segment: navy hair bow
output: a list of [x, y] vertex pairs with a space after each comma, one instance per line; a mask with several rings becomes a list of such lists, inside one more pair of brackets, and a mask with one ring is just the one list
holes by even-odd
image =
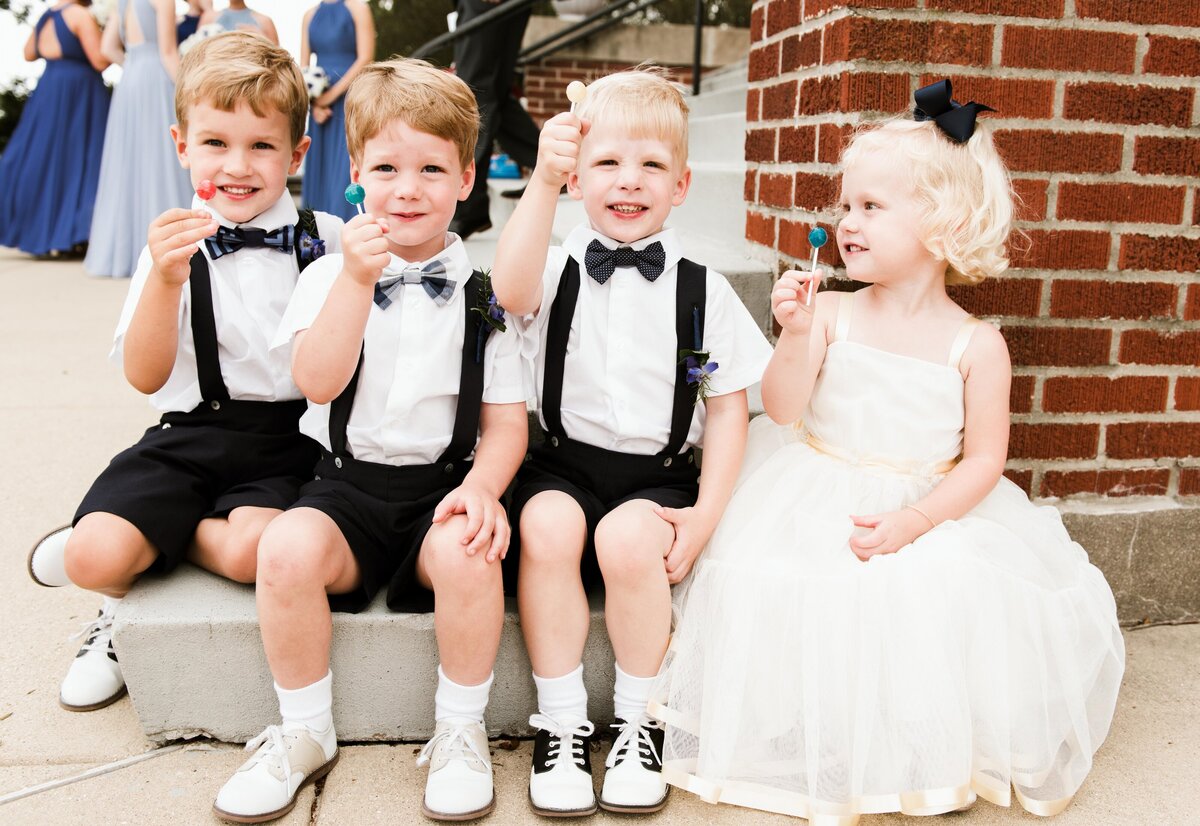
[[960, 104], [952, 99], [952, 87], [949, 78], [917, 89], [914, 95], [916, 106], [914, 113], [914, 120], [919, 121], [933, 120], [939, 129], [952, 140], [958, 143], [966, 143], [974, 133], [977, 113], [981, 111], [997, 111], [990, 106], [972, 101], [965, 104]]

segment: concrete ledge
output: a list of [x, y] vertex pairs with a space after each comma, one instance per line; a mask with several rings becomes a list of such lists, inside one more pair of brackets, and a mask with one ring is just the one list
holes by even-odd
[[[123, 602], [114, 627], [114, 641], [134, 706], [145, 735], [154, 742], [207, 735], [222, 741], [245, 742], [278, 721], [278, 707], [258, 628], [253, 587], [234, 584], [187, 564], [169, 577], [144, 579]], [[335, 681], [334, 720], [341, 741], [422, 740], [432, 735], [437, 656], [432, 614], [398, 614], [387, 611], [381, 596], [363, 614], [335, 614], [331, 666]], [[509, 601], [487, 719], [490, 735], [530, 735], [528, 717], [536, 711], [531, 673], [513, 601]], [[593, 601], [591, 630], [584, 656], [585, 680], [589, 694], [589, 714], [599, 729], [612, 721], [613, 654], [604, 627], [600, 601]]]

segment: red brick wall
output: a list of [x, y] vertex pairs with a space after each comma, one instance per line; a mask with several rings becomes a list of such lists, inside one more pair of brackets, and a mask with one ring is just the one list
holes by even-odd
[[[964, 308], [999, 325], [1009, 344], [1014, 366], [1009, 476], [1036, 496], [1200, 496], [1200, 193], [1200, 2], [1134, 2], [1130, 0], [756, 0], [752, 18], [746, 144], [747, 238], [781, 270], [808, 258], [807, 232], [815, 222], [830, 228], [828, 206], [837, 193], [837, 156], [853, 124], [909, 108], [916, 87], [948, 75], [958, 100], [980, 100], [1001, 110], [990, 121], [1023, 203], [1019, 225], [1032, 241], [1004, 277], [977, 286], [951, 289]], [[820, 258], [836, 268], [837, 252], [828, 244]]]
[[[527, 109], [537, 124], [542, 125], [546, 119], [570, 107], [565, 95], [566, 86], [573, 80], [589, 82], [608, 74], [630, 68], [637, 63], [592, 60], [579, 58], [551, 58], [526, 66], [523, 92], [527, 102]], [[690, 88], [692, 81], [692, 66], [666, 66], [669, 78]], [[706, 70], [702, 69], [702, 78]]]

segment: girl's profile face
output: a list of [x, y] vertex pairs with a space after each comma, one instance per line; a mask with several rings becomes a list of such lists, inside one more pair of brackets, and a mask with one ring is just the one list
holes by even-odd
[[921, 242], [918, 221], [921, 208], [902, 161], [888, 152], [865, 152], [843, 170], [840, 204], [843, 216], [838, 225], [836, 236], [841, 256], [846, 265], [848, 278], [864, 282], [889, 282], [913, 276], [940, 264]]

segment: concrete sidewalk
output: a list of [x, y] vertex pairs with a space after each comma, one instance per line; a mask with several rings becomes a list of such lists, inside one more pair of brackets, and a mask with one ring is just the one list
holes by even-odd
[[[157, 417], [105, 356], [128, 282], [88, 279], [78, 262], [39, 262], [0, 248], [0, 437], [4, 448], [0, 500], [6, 528], [0, 538], [0, 584], [6, 597], [1, 610], [12, 641], [0, 652], [0, 801], [31, 786], [74, 777], [153, 750], [142, 736], [129, 699], [91, 714], [71, 714], [57, 706], [58, 684], [77, 646], [66, 638], [97, 611], [98, 598], [73, 588], [50, 590], [34, 586], [24, 571], [27, 548], [43, 532], [68, 520], [89, 484], [115, 452], [131, 444]], [[1200, 626], [1154, 628], [1127, 633], [1128, 668], [1113, 729], [1075, 803], [1054, 822], [1074, 826], [1122, 826], [1194, 823], [1200, 796], [1200, 716], [1194, 712], [1200, 691]], [[169, 747], [143, 761], [0, 805], [0, 824], [213, 824], [210, 807], [215, 791], [244, 758], [239, 746], [195, 741]], [[293, 812], [282, 824], [417, 823], [425, 772], [414, 767], [419, 744], [345, 746], [339, 766], [316, 791], [307, 788]], [[530, 751], [528, 743], [494, 742], [498, 805], [488, 823], [545, 823], [527, 810], [525, 785]], [[667, 809], [647, 823], [783, 823], [796, 821], [728, 807], [712, 807], [677, 791]], [[946, 816], [939, 821], [964, 826], [1033, 822], [1034, 816], [981, 802], [967, 813]], [[898, 824], [912, 820], [898, 816], [873, 816], [863, 824]], [[629, 819], [599, 814], [593, 820], [613, 822]]]

